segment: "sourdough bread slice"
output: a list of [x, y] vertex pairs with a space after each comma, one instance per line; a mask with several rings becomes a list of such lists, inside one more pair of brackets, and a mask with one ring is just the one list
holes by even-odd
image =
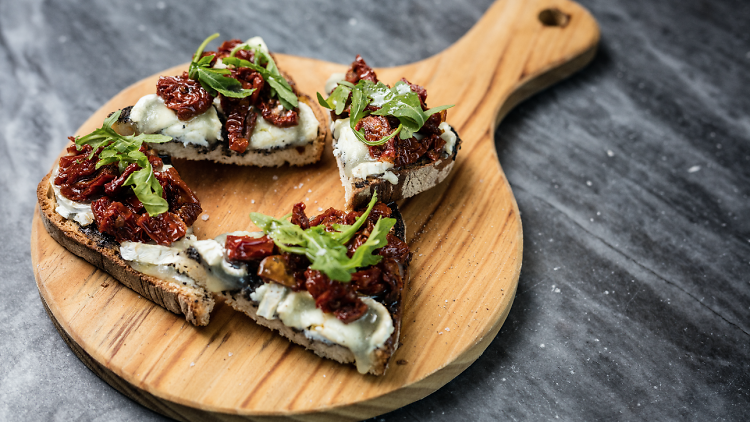
[[[249, 147], [242, 153], [238, 153], [229, 149], [226, 127], [226, 121], [222, 114], [218, 113], [222, 126], [221, 130], [223, 139], [203, 146], [198, 144], [184, 143], [179, 139], [174, 139], [170, 142], [159, 144], [150, 144], [150, 147], [162, 154], [189, 160], [207, 160], [224, 164], [246, 165], [264, 167], [277, 167], [286, 164], [298, 166], [314, 163], [320, 160], [328, 133], [328, 126], [326, 122], [326, 116], [316, 104], [306, 95], [299, 95], [298, 101], [310, 107], [318, 123], [317, 137], [302, 145], [292, 145], [281, 147], [274, 147], [263, 149], [256, 149]], [[119, 120], [113, 128], [119, 133], [124, 135], [138, 134], [137, 126], [130, 117], [133, 106], [123, 108]]]
[[208, 325], [210, 313], [214, 306], [215, 302], [212, 296], [202, 288], [183, 285], [145, 274], [133, 269], [120, 255], [120, 245], [110, 236], [101, 233], [93, 226], [82, 226], [75, 221], [66, 219], [56, 212], [57, 202], [50, 180], [52, 173], [50, 173], [38, 184], [37, 195], [40, 215], [46, 230], [59, 244], [96, 267], [108, 273], [117, 280], [134, 291], [175, 314], [182, 314], [191, 323], [198, 326]]
[[[385, 172], [391, 174], [387, 178], [381, 175], [368, 176], [364, 178], [352, 176], [347, 176], [342, 155], [335, 154], [342, 184], [345, 189], [345, 200], [347, 209], [357, 209], [367, 205], [376, 191], [381, 201], [386, 203], [408, 198], [425, 191], [435, 186], [445, 180], [453, 168], [461, 142], [457, 132], [451, 128], [456, 140], [451, 154], [443, 154], [444, 156], [434, 162], [430, 162], [425, 158], [415, 163], [399, 168], [392, 168]], [[337, 139], [333, 138], [333, 149], [336, 150]]]

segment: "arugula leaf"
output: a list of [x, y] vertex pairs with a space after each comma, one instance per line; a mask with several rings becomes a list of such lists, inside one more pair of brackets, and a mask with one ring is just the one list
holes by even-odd
[[[282, 105], [289, 110], [296, 108], [298, 105], [298, 98], [287, 81], [280, 72], [271, 55], [266, 52], [258, 46], [244, 43], [239, 45], [232, 50], [229, 57], [222, 59], [222, 62], [227, 65], [232, 65], [236, 67], [248, 67], [260, 73], [263, 78], [269, 85], [271, 89], [271, 96], [278, 98]], [[241, 49], [252, 50], [255, 58], [255, 64], [233, 56]], [[265, 68], [260, 63], [266, 63]]]
[[208, 43], [220, 35], [215, 33], [204, 40], [197, 50], [189, 67], [189, 77], [194, 80], [198, 81], [201, 85], [211, 96], [216, 96], [218, 92], [225, 96], [235, 98], [243, 98], [252, 94], [256, 89], [244, 89], [239, 81], [233, 78], [224, 76], [232, 73], [229, 70], [212, 68], [210, 64], [215, 55], [200, 57]]
[[150, 162], [146, 167], [132, 173], [124, 182], [122, 186], [133, 186], [133, 190], [136, 196], [143, 204], [150, 216], [158, 215], [168, 211], [169, 206], [166, 200], [162, 197], [163, 191], [158, 179], [154, 175]]
[[153, 169], [146, 155], [139, 149], [144, 142], [151, 143], [164, 143], [173, 139], [168, 136], [153, 134], [143, 134], [136, 136], [131, 135], [125, 136], [120, 135], [111, 127], [120, 117], [121, 111], [119, 110], [105, 119], [102, 127], [85, 136], [76, 138], [75, 144], [79, 150], [85, 145], [91, 145], [93, 149], [89, 159], [93, 158], [101, 147], [102, 149], [99, 155], [99, 160], [96, 165], [97, 169], [108, 164], [117, 163], [121, 174], [129, 164], [136, 163], [141, 169], [131, 174], [124, 182], [123, 186], [131, 186], [136, 196], [142, 203], [150, 216], [155, 216], [168, 211], [168, 203], [162, 196], [163, 192], [161, 186], [153, 173]]
[[341, 232], [333, 235], [336, 240], [343, 244], [347, 243], [365, 222], [376, 202], [377, 192], [375, 192], [373, 198], [369, 203], [367, 208], [363, 214], [356, 220], [354, 224], [350, 226], [340, 225], [336, 225], [333, 227]]
[[[426, 110], [422, 109], [419, 97], [408, 85], [402, 81], [397, 82], [393, 88], [389, 88], [380, 81], [376, 84], [368, 80], [360, 80], [356, 85], [341, 80], [326, 101], [318, 92], [318, 101], [320, 105], [333, 111], [337, 114], [342, 114], [351, 92], [350, 118], [350, 126], [358, 139], [369, 146], [382, 145], [399, 133], [401, 139], [408, 139], [421, 129], [429, 117], [433, 114], [450, 108], [455, 105], [445, 105]], [[363, 129], [357, 132], [354, 128], [361, 119], [369, 114], [383, 116], [397, 117], [400, 123], [398, 127], [393, 133], [374, 142], [370, 142], [365, 138]], [[372, 104], [379, 106], [378, 110], [371, 112], [366, 110], [367, 106]], [[340, 98], [346, 93], [343, 102]]]
[[298, 254], [304, 254], [312, 263], [311, 268], [325, 273], [330, 279], [345, 282], [351, 281], [351, 274], [356, 272], [357, 268], [378, 264], [383, 257], [372, 253], [377, 249], [381, 248], [387, 244], [387, 234], [397, 221], [391, 218], [380, 218], [376, 224], [367, 241], [358, 248], [352, 258], [348, 258], [346, 244], [363, 225], [377, 201], [377, 194], [374, 194], [365, 212], [351, 226], [343, 225], [334, 225], [334, 229], [340, 231], [328, 232], [323, 225], [311, 227], [305, 230], [287, 220], [291, 214], [278, 219], [260, 213], [251, 213], [250, 218], [258, 227], [272, 238], [277, 246], [283, 251]]
[[370, 266], [379, 263], [382, 258], [380, 255], [373, 255], [374, 250], [384, 247], [387, 243], [387, 234], [396, 223], [396, 219], [390, 218], [380, 218], [376, 224], [367, 240], [361, 245], [356, 250], [348, 264], [348, 268], [354, 268]]

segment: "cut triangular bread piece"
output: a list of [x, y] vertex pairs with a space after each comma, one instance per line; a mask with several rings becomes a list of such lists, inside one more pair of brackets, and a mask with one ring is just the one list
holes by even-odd
[[336, 159], [345, 193], [346, 208], [353, 209], [364, 206], [376, 192], [382, 200], [388, 202], [410, 197], [433, 187], [444, 180], [452, 170], [461, 141], [456, 132], [446, 121], [447, 109], [453, 106], [442, 106], [430, 109], [425, 104], [427, 93], [424, 88], [401, 78], [392, 88], [379, 81], [373, 69], [358, 55], [347, 72], [332, 75], [324, 87], [329, 96], [326, 100], [318, 93], [318, 101], [322, 106], [330, 109], [332, 118], [333, 152]]
[[[345, 364], [354, 363], [360, 373], [384, 375], [390, 358], [397, 349], [402, 317], [402, 291], [408, 279], [408, 266], [411, 256], [404, 239], [406, 229], [394, 203], [390, 206], [372, 201], [369, 210], [347, 213], [331, 209], [316, 217], [307, 218], [301, 203], [294, 207], [291, 222], [257, 214], [252, 214], [255, 223], [270, 232], [235, 232], [222, 234], [214, 239], [193, 241], [183, 244], [184, 249], [178, 254], [182, 259], [173, 266], [259, 324], [276, 331], [283, 336], [323, 357]], [[336, 281], [334, 272], [348, 265], [350, 281]], [[338, 254], [337, 264], [320, 262]], [[306, 237], [316, 239], [304, 247], [300, 246]], [[348, 235], [336, 241], [332, 239], [351, 229]], [[311, 243], [328, 245], [323, 252]]]

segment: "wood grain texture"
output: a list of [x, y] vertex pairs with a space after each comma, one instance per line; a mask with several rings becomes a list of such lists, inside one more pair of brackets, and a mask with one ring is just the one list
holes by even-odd
[[[471, 31], [444, 52], [420, 62], [394, 68], [376, 69], [381, 80], [392, 84], [402, 76], [427, 88], [429, 105], [455, 103], [448, 120], [459, 132], [464, 143], [452, 174], [440, 185], [400, 205], [407, 225], [407, 238], [414, 253], [411, 281], [404, 293], [404, 314], [401, 344], [385, 377], [361, 376], [352, 368], [321, 359], [252, 322], [224, 304], [217, 304], [208, 327], [196, 328], [180, 317], [154, 305], [58, 245], [46, 233], [37, 214], [34, 218], [31, 243], [33, 265], [41, 297], [56, 326], [72, 349], [92, 370], [117, 389], [147, 407], [178, 420], [357, 420], [381, 414], [422, 398], [447, 383], [477, 359], [495, 337], [510, 310], [519, 277], [522, 254], [522, 229], [517, 205], [497, 159], [492, 135], [497, 122], [518, 102], [583, 67], [594, 55], [600, 33], [594, 19], [579, 5], [565, 0], [508, 0], [496, 2]], [[225, 231], [253, 229], [247, 213], [257, 211], [277, 216], [286, 213], [295, 202], [306, 201], [310, 215], [330, 206], [343, 207], [344, 193], [328, 142], [322, 162], [301, 168], [256, 169], [177, 160], [174, 165], [200, 198], [210, 219], [198, 221], [193, 228], [198, 238], [211, 238]], [[321, 90], [329, 74], [347, 66], [303, 58], [278, 55], [279, 66], [294, 78], [302, 92], [310, 94]], [[141, 96], [155, 91], [156, 74], [126, 89], [103, 106], [78, 131], [79, 135], [100, 126], [108, 112], [134, 103]], [[569, 18], [564, 26], [544, 25], [539, 14], [553, 7]], [[161, 74], [177, 74], [181, 68], [172, 68]]]

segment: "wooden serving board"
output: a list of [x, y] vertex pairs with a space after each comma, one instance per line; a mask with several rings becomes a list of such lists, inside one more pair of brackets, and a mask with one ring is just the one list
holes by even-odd
[[[404, 314], [401, 344], [385, 377], [358, 374], [354, 368], [322, 359], [280, 337], [223, 304], [218, 304], [207, 327], [199, 328], [143, 298], [58, 245], [45, 231], [37, 212], [34, 217], [31, 241], [32, 261], [42, 301], [64, 340], [86, 365], [116, 389], [145, 406], [177, 420], [270, 420], [284, 417], [299, 420], [356, 420], [378, 415], [423, 398], [456, 377], [482, 354], [507, 318], [516, 290], [522, 259], [522, 229], [517, 205], [497, 158], [492, 135], [497, 123], [515, 104], [585, 66], [594, 56], [600, 33], [594, 19], [578, 4], [564, 0], [504, 0], [494, 3], [477, 25], [455, 44], [435, 57], [401, 67], [376, 69], [380, 79], [393, 85], [402, 76], [427, 88], [429, 105], [456, 104], [449, 112], [449, 120], [464, 141], [452, 174], [439, 186], [403, 202], [401, 208], [407, 224], [407, 239], [412, 249], [411, 280], [404, 292]], [[295, 202], [306, 201], [310, 215], [330, 206], [342, 208], [344, 195], [329, 142], [322, 161], [318, 165], [264, 169], [181, 161], [173, 163], [201, 200], [209, 220], [198, 219], [193, 229], [199, 238], [211, 238], [225, 231], [254, 229], [247, 213], [257, 211], [277, 216], [287, 213]], [[295, 79], [301, 91], [313, 96], [332, 72], [342, 72], [347, 66], [304, 58], [278, 55], [279, 66]], [[134, 103], [139, 97], [155, 91], [156, 74], [122, 91], [93, 115], [76, 133], [85, 134], [100, 126], [107, 113]], [[178, 74], [184, 66], [163, 71], [167, 75]]]

